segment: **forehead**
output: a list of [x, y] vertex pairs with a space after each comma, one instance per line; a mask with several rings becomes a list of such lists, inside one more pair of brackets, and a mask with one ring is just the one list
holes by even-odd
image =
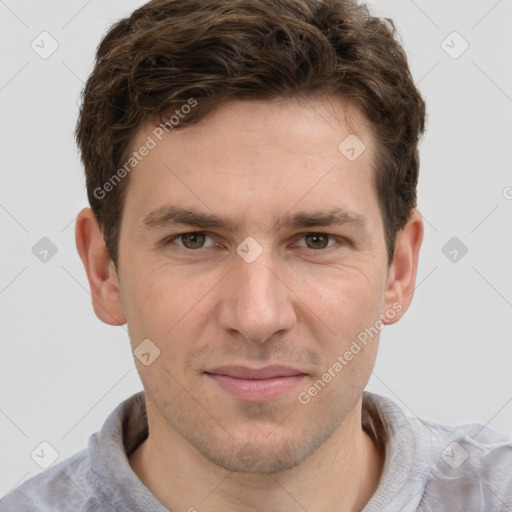
[[156, 208], [172, 203], [176, 206], [218, 213], [224, 216], [235, 215], [239, 217], [253, 212], [273, 220], [296, 205], [304, 212], [309, 204], [317, 210], [341, 208], [355, 213], [365, 203], [377, 203], [373, 187], [373, 160], [374, 144], [371, 127], [362, 113], [355, 106], [330, 98], [306, 98], [274, 101], [232, 101], [221, 105], [210, 115], [196, 124], [181, 127], [162, 134], [156, 123], [147, 123], [139, 129], [130, 149], [136, 152], [146, 145], [152, 147], [138, 163], [131, 173], [125, 204], [139, 222]]

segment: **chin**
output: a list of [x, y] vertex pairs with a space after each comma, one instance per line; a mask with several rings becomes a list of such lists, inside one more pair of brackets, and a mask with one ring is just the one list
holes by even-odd
[[201, 447], [200, 452], [209, 462], [228, 471], [235, 473], [270, 475], [289, 470], [302, 464], [313, 451], [301, 442], [283, 442], [276, 446], [267, 440], [263, 443], [249, 441], [240, 443], [234, 448], [232, 441], [230, 446], [221, 451], [219, 444], [215, 446], [210, 445]]

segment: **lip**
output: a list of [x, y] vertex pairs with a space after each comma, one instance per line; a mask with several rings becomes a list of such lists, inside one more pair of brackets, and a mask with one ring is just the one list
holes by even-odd
[[279, 398], [294, 388], [302, 381], [306, 374], [299, 370], [284, 366], [275, 365], [257, 369], [241, 366], [229, 366], [219, 367], [205, 372], [206, 376], [218, 384], [221, 389], [235, 397], [244, 401], [261, 402]]
[[268, 379], [278, 377], [285, 377], [304, 374], [301, 370], [279, 365], [274, 365], [256, 369], [243, 366], [226, 366], [220, 367], [207, 371], [207, 374], [222, 375], [234, 378], [245, 379]]

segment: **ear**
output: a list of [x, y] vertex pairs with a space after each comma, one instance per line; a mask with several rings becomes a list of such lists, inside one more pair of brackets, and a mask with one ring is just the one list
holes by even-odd
[[414, 294], [420, 247], [423, 239], [423, 223], [422, 216], [416, 208], [412, 213], [406, 225], [397, 235], [393, 260], [388, 273], [388, 277], [385, 295], [385, 311], [393, 311], [393, 315], [386, 315], [382, 320], [384, 324], [392, 324], [398, 321], [409, 307]]
[[120, 293], [118, 277], [114, 265], [111, 260], [100, 229], [95, 216], [90, 208], [85, 208], [77, 216], [75, 233], [76, 247], [85, 268], [90, 286], [93, 308], [96, 315], [103, 322], [110, 325], [123, 325], [126, 321]]

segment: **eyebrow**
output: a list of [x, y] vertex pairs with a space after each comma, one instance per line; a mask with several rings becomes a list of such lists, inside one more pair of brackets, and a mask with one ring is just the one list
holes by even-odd
[[142, 222], [142, 227], [146, 229], [153, 229], [165, 227], [175, 224], [181, 224], [211, 229], [216, 228], [222, 228], [232, 232], [237, 229], [237, 223], [230, 219], [213, 214], [182, 208], [171, 206], [164, 206], [154, 210], [146, 216]]
[[[203, 229], [223, 229], [232, 233], [239, 229], [239, 223], [232, 219], [211, 213], [206, 213], [194, 210], [172, 206], [162, 206], [149, 213], [141, 223], [142, 229], [155, 229], [167, 227], [177, 224], [197, 227]], [[339, 208], [326, 211], [300, 212], [292, 214], [286, 213], [274, 222], [272, 229], [277, 230], [284, 228], [297, 229], [310, 227], [318, 227], [334, 225], [352, 225], [364, 229], [367, 224], [366, 218], [360, 214]]]

